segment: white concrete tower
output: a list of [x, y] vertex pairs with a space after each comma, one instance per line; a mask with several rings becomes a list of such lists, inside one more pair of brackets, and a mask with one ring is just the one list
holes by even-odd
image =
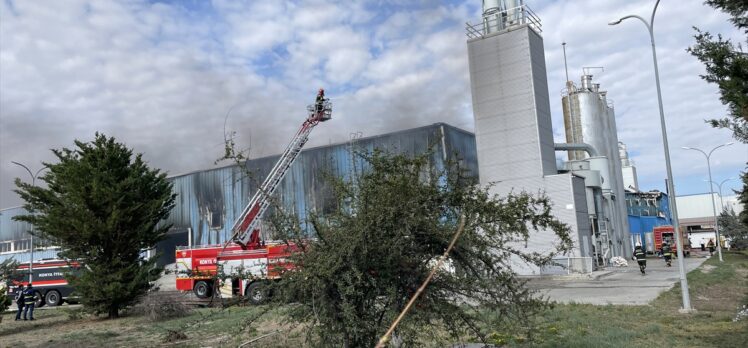
[[[493, 183], [493, 193], [504, 195], [510, 192], [526, 191], [532, 193], [544, 192], [553, 201], [553, 214], [579, 234], [574, 253], [567, 256], [586, 257], [590, 255], [590, 227], [583, 179], [569, 173], [559, 174], [556, 166], [543, 43], [539, 18], [521, 1], [494, 1], [483, 1], [483, 19], [479, 24], [467, 26], [469, 63], [480, 181], [482, 185]], [[551, 231], [543, 231], [534, 235], [527, 243], [527, 251], [545, 252], [551, 249], [556, 239]], [[518, 265], [515, 270], [522, 274], [539, 274], [543, 271], [532, 265]]]

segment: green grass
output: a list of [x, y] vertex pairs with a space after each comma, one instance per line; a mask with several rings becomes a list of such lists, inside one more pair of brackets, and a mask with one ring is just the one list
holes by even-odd
[[739, 347], [748, 342], [748, 321], [732, 322], [740, 305], [748, 304], [748, 253], [724, 253], [725, 262], [721, 264], [715, 256], [704, 263], [707, 269], [713, 267], [709, 272], [703, 272], [704, 266], [689, 273], [688, 278], [692, 304], [698, 311], [693, 314], [682, 314], [677, 311], [681, 306], [681, 291], [679, 285], [661, 295], [649, 306], [600, 306], [581, 304], [557, 305], [543, 314], [538, 322], [532, 342], [511, 338], [505, 341], [509, 346], [524, 347], [649, 347], [658, 346], [695, 347]]
[[[692, 314], [680, 314], [681, 298], [679, 285], [661, 295], [649, 306], [600, 306], [581, 304], [556, 305], [538, 317], [535, 328], [530, 338], [523, 333], [498, 330], [488, 336], [492, 342], [513, 347], [649, 347], [657, 346], [690, 347], [739, 347], [748, 342], [748, 321], [732, 322], [738, 307], [748, 303], [748, 253], [724, 253], [725, 262], [721, 264], [715, 256], [706, 261], [702, 267], [688, 274], [692, 303], [699, 312]], [[5, 314], [0, 329], [0, 346], [31, 347], [37, 346], [120, 347], [173, 345], [182, 347], [221, 346], [236, 346], [248, 340], [279, 329], [283, 332], [258, 341], [256, 346], [271, 347], [303, 346], [304, 329], [280, 325], [284, 320], [277, 311], [270, 311], [259, 317], [268, 307], [233, 307], [226, 309], [198, 309], [188, 316], [154, 323], [142, 316], [125, 316], [116, 320], [96, 319], [81, 315], [77, 309], [57, 310], [40, 310], [35, 313], [38, 320], [34, 322], [13, 322], [12, 314]], [[186, 342], [165, 342], [170, 330], [186, 334]], [[423, 342], [424, 346], [435, 345], [429, 342]]]

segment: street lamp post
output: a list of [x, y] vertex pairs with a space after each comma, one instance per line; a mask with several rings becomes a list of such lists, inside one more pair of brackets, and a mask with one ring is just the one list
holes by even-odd
[[720, 233], [718, 224], [716, 208], [716, 203], [714, 199], [714, 192], [712, 182], [713, 182], [711, 172], [710, 162], [710, 158], [713, 152], [719, 148], [731, 145], [734, 143], [731, 142], [714, 147], [708, 154], [704, 151], [700, 149], [691, 147], [681, 147], [687, 150], [692, 150], [700, 152], [705, 156], [707, 161], [708, 171], [710, 185], [710, 193], [712, 201], [713, 214], [714, 220], [714, 229], [715, 227], [717, 249], [720, 262], [723, 262], [721, 247]]
[[[32, 223], [31, 227], [30, 240], [30, 249], [29, 272], [29, 283], [32, 283], [33, 279], [33, 267], [34, 251], [33, 238], [34, 226]], [[48, 167], [43, 167], [34, 174], [28, 167], [18, 162], [12, 161], [10, 162], [24, 168], [30, 175], [32, 179], [32, 186], [35, 186], [35, 180], [42, 171]]]
[[724, 179], [721, 183], [718, 184], [716, 182], [710, 181], [712, 184], [717, 184], [719, 193], [720, 199], [720, 213], [724, 211], [725, 209], [725, 207], [723, 201], [722, 189], [722, 185], [728, 181], [736, 179], [734, 178], [726, 178], [728, 179]]
[[690, 297], [683, 258], [683, 246], [678, 219], [674, 187], [667, 136], [666, 125], [662, 100], [658, 66], [657, 62], [655, 41], [653, 31], [653, 27], [655, 15], [660, 0], [656, 0], [649, 22], [637, 15], [628, 15], [607, 24], [612, 26], [619, 24], [623, 21], [630, 18], [635, 18], [641, 21], [647, 29], [650, 36], [657, 94], [662, 136], [664, 148], [667, 176], [667, 186], [673, 221], [672, 222], [678, 245], [676, 249], [678, 261], [680, 282], [682, 295], [683, 312], [692, 312]]

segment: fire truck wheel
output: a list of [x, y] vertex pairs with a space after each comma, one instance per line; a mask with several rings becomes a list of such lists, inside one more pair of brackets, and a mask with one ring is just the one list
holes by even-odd
[[254, 305], [258, 305], [263, 303], [267, 300], [268, 296], [267, 287], [265, 283], [261, 281], [257, 281], [250, 284], [247, 288], [245, 294], [246, 297], [249, 302]]
[[57, 306], [61, 304], [61, 297], [60, 293], [56, 290], [51, 290], [47, 292], [45, 296], [45, 300], [46, 304], [52, 307]]
[[39, 291], [35, 291], [36, 300], [34, 305], [38, 308], [41, 307], [42, 307], [45, 305], [45, 301], [43, 296], [42, 295]]
[[193, 289], [195, 295], [199, 298], [209, 298], [211, 295], [212, 290], [210, 284], [209, 284], [205, 281], [197, 281]]

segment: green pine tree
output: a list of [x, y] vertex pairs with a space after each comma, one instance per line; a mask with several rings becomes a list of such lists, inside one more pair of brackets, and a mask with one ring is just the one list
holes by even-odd
[[[728, 117], [718, 117], [706, 121], [714, 127], [730, 129], [733, 133], [734, 138], [744, 143], [748, 143], [748, 53], [743, 51], [742, 46], [723, 39], [721, 35], [717, 35], [716, 39], [708, 32], [702, 32], [698, 28], [694, 28], [697, 32], [695, 36], [696, 44], [687, 50], [705, 64], [706, 74], [701, 76], [706, 82], [717, 84], [720, 94], [720, 99], [729, 109]], [[748, 0], [707, 0], [705, 3], [730, 15], [730, 21], [740, 30], [748, 35]], [[737, 192], [744, 208], [740, 215], [740, 220], [748, 227], [748, 171], [742, 173], [743, 189]]]
[[151, 287], [150, 282], [158, 278], [159, 270], [154, 266], [156, 258], [145, 259], [143, 251], [154, 247], [164, 236], [170, 226], [158, 224], [173, 208], [176, 195], [172, 193], [172, 185], [159, 170], [149, 168], [140, 154], [136, 155], [123, 144], [98, 132], [92, 142], [75, 141], [75, 149], [52, 150], [59, 163], [44, 163], [49, 169], [42, 178], [48, 188], [33, 186], [16, 179], [17, 192], [25, 202], [24, 207], [29, 213], [15, 218], [35, 225], [35, 235], [63, 248], [61, 256], [67, 259], [81, 261], [84, 265], [79, 273], [67, 274], [66, 278], [80, 296], [84, 307], [95, 314], [105, 313], [111, 318], [117, 318], [120, 310], [132, 304]]
[[[316, 238], [309, 240], [299, 227], [297, 218], [283, 215], [278, 209], [273, 220], [276, 231], [300, 237], [295, 242], [305, 250], [293, 256], [297, 268], [272, 286], [273, 299], [282, 303], [294, 302], [294, 306], [284, 306], [291, 318], [303, 324], [313, 346], [373, 347], [419, 287], [450, 242], [462, 217], [465, 222], [464, 231], [450, 254], [447, 265], [440, 270], [397, 329], [397, 336], [405, 346], [419, 346], [426, 342], [448, 344], [466, 333], [485, 340], [491, 331], [500, 329], [501, 325], [514, 325], [515, 330], [526, 330], [528, 320], [547, 304], [532, 294], [509, 266], [516, 262], [547, 266], [553, 256], [568, 250], [572, 244], [568, 227], [551, 215], [551, 204], [546, 197], [519, 193], [497, 197], [467, 178], [456, 165], [448, 165], [447, 171], [433, 168], [430, 154], [413, 157], [388, 155], [376, 152], [370, 155], [362, 155], [368, 169], [351, 181], [332, 177], [337, 207], [323, 216], [311, 214], [310, 222]], [[523, 248], [529, 237], [538, 230], [545, 230], [555, 237], [559, 244], [548, 248], [546, 255], [526, 252]], [[448, 331], [449, 337], [437, 336]]]
[[741, 223], [736, 213], [732, 209], [721, 212], [718, 221], [721, 234], [732, 240], [731, 245], [743, 248], [748, 244], [748, 225]]
[[748, 170], [744, 171], [746, 172], [741, 173], [741, 179], [743, 183], [743, 189], [739, 191], [735, 191], [740, 202], [743, 206], [743, 210], [740, 212], [739, 217], [740, 222], [744, 224], [748, 228]]

